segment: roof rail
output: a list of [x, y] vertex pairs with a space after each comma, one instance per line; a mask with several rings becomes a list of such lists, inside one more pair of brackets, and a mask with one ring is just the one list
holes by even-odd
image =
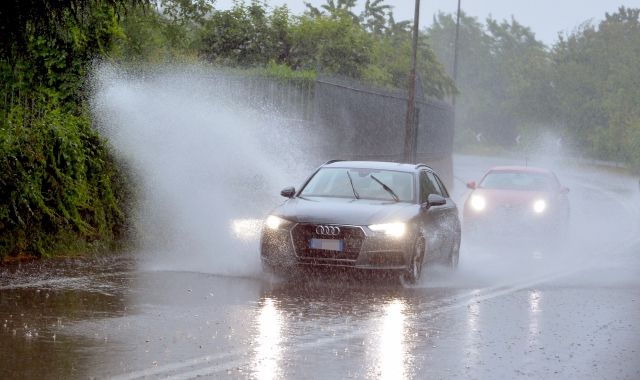
[[415, 166], [415, 169], [417, 169], [421, 167], [425, 167], [433, 171], [433, 169], [429, 166], [425, 164], [420, 163]]
[[342, 161], [346, 161], [345, 160], [337, 159], [332, 159], [334, 160], [330, 160], [324, 163], [323, 165], [327, 165], [333, 163]]

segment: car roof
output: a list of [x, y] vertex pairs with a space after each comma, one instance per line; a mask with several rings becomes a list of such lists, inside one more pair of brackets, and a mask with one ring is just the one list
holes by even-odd
[[513, 171], [534, 172], [543, 173], [551, 175], [551, 171], [547, 169], [534, 167], [524, 166], [499, 166], [491, 169], [490, 171]]
[[[412, 172], [415, 172], [417, 168], [417, 164], [409, 164], [393, 162], [371, 161], [337, 161], [333, 162], [330, 162], [322, 166], [324, 167], [347, 168], [376, 169], [389, 170]], [[430, 170], [432, 169], [427, 166], [421, 164], [420, 168], [426, 168]]]

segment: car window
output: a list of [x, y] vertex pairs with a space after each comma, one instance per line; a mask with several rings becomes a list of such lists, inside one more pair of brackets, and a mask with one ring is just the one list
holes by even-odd
[[434, 176], [439, 187], [441, 191], [442, 196], [446, 198], [450, 198], [449, 194], [446, 188], [438, 176], [434, 174]]
[[432, 174], [424, 171], [420, 172], [420, 187], [421, 203], [425, 203], [427, 200], [429, 195], [432, 194], [442, 195], [438, 186]]
[[480, 188], [495, 189], [523, 190], [540, 191], [551, 191], [556, 188], [551, 177], [544, 173], [520, 171], [490, 171], [485, 177], [479, 186]]
[[553, 181], [553, 186], [557, 188], [560, 188], [561, 186], [560, 182], [555, 174], [556, 173], [552, 173]]
[[[364, 199], [387, 200], [394, 200], [393, 196], [379, 183], [375, 179], [381, 182], [390, 188], [398, 197], [400, 201], [407, 202], [412, 202], [414, 198], [414, 182], [412, 173], [386, 170], [379, 170], [352, 168], [323, 168], [318, 171], [301, 192], [300, 195], [306, 197], [339, 197], [354, 198], [354, 187], [360, 198]], [[352, 188], [349, 176], [353, 182], [353, 188]]]

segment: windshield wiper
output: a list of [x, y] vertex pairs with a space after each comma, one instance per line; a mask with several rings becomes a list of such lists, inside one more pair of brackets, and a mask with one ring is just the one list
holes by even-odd
[[399, 198], [395, 192], [385, 184], [372, 175], [370, 175], [370, 177], [380, 184], [384, 189], [385, 190], [391, 194], [396, 202], [399, 202]]
[[355, 189], [353, 182], [348, 170], [346, 172], [349, 178], [353, 191], [354, 195], [356, 199], [360, 199], [360, 198], [356, 190]]

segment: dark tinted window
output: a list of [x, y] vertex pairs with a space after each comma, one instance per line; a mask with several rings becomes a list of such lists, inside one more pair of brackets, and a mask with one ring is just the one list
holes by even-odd
[[449, 194], [447, 190], [442, 182], [437, 175], [434, 174], [434, 176], [441, 190], [442, 196], [446, 198], [450, 198]]
[[442, 195], [441, 191], [434, 178], [433, 174], [423, 171], [420, 175], [420, 187], [421, 203], [425, 203], [427, 200], [429, 195], [432, 194]]

